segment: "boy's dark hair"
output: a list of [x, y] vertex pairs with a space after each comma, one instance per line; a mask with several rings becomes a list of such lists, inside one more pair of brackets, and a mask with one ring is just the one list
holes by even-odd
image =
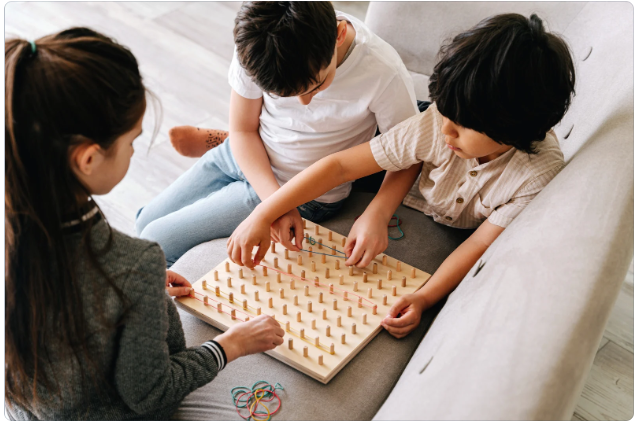
[[545, 31], [542, 20], [533, 13], [529, 19], [519, 14], [502, 14], [485, 19], [473, 28], [454, 37], [451, 43], [440, 47], [440, 60], [436, 65], [429, 84], [430, 97], [435, 102], [440, 113], [457, 124], [485, 134], [498, 143], [513, 146], [519, 150], [534, 154], [534, 143], [543, 140], [549, 130], [561, 120], [570, 105], [575, 83], [575, 71], [568, 46], [561, 38]]
[[284, 97], [298, 95], [304, 92], [313, 84], [318, 83], [317, 77], [320, 71], [330, 64], [335, 51], [337, 32], [336, 14], [331, 2], [302, 2], [298, 1], [284, 2], [244, 2], [235, 20], [234, 39], [240, 64], [257, 85], [265, 92]]

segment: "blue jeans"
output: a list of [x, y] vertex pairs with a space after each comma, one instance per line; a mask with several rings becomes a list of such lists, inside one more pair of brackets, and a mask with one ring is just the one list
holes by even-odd
[[[187, 251], [200, 243], [219, 238], [230, 236], [234, 230], [254, 209], [260, 202], [259, 197], [248, 182], [234, 159], [228, 138], [224, 143], [206, 153], [188, 170], [147, 205], [138, 211], [135, 228], [139, 237], [159, 243], [163, 250], [169, 267]], [[300, 206], [298, 209], [302, 217], [314, 222], [319, 222], [334, 216], [341, 208], [345, 199], [335, 203], [323, 203], [312, 201]]]

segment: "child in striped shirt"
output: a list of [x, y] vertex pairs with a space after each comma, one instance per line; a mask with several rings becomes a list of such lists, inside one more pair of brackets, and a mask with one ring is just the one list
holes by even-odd
[[[418, 326], [422, 312], [451, 292], [461, 281], [478, 259], [507, 226], [564, 166], [564, 159], [552, 129], [562, 118], [569, 107], [574, 90], [575, 74], [572, 59], [566, 43], [557, 36], [545, 31], [541, 19], [534, 15], [529, 18], [516, 14], [504, 14], [485, 19], [472, 29], [458, 35], [440, 50], [440, 58], [430, 79], [429, 92], [434, 103], [424, 112], [407, 120], [369, 142], [324, 158], [294, 178], [264, 202], [235, 230], [228, 243], [229, 256], [237, 263], [251, 267], [260, 262], [269, 246], [269, 224], [290, 209], [335, 186], [385, 169], [395, 173], [393, 178], [387, 176], [377, 195], [351, 229], [345, 249], [348, 258], [346, 265], [366, 266], [387, 247], [387, 223], [420, 174], [418, 182], [404, 201], [406, 205], [419, 209], [439, 223], [462, 228], [478, 229], [448, 257], [419, 292], [401, 297], [381, 323], [395, 337], [403, 337]], [[251, 254], [254, 245], [259, 247], [253, 261]]]

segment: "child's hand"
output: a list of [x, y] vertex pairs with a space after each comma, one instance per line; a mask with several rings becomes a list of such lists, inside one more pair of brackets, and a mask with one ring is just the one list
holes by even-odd
[[387, 316], [382, 320], [381, 325], [392, 335], [397, 338], [403, 338], [416, 328], [419, 324], [422, 312], [428, 307], [421, 295], [415, 293], [403, 296], [392, 306]]
[[[235, 263], [241, 266], [245, 266], [252, 269], [259, 264], [266, 254], [270, 243], [270, 224], [256, 216], [254, 211], [250, 216], [243, 221], [235, 230], [227, 242], [227, 250], [229, 258]], [[255, 246], [259, 246], [254, 258], [252, 258], [252, 251]]]
[[166, 289], [169, 295], [174, 297], [183, 296], [187, 296], [190, 292], [192, 285], [182, 276], [172, 271], [168, 270], [166, 272]]
[[223, 334], [219, 336], [215, 339], [223, 348], [227, 358], [227, 363], [240, 357], [273, 349], [277, 346], [282, 344], [285, 332], [276, 320], [267, 315], [262, 315], [245, 322], [236, 324]]
[[[286, 248], [292, 251], [298, 252], [303, 240], [303, 221], [297, 208], [295, 208], [290, 211], [279, 218], [271, 225], [271, 237], [274, 241], [282, 244]], [[292, 243], [293, 237], [295, 240], [295, 244]]]
[[355, 265], [360, 268], [366, 267], [376, 256], [387, 248], [388, 244], [388, 233], [387, 222], [380, 216], [370, 212], [366, 211], [355, 222], [348, 236], [346, 243], [344, 252], [348, 258], [345, 263], [348, 266]]

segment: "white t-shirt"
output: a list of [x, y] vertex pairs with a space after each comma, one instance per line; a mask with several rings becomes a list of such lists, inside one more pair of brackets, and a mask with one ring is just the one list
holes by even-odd
[[[309, 105], [303, 106], [296, 97], [273, 97], [264, 94], [245, 72], [239, 63], [236, 50], [229, 71], [229, 82], [234, 91], [243, 97], [250, 99], [264, 98], [260, 119], [260, 135], [268, 154], [273, 172], [279, 184], [283, 185], [297, 174], [324, 157], [371, 140], [378, 125], [382, 133], [408, 118], [418, 114], [413, 84], [410, 76], [398, 53], [388, 44], [369, 30], [360, 20], [337, 11], [337, 19], [344, 19], [350, 22], [356, 31], [355, 46], [350, 55], [337, 68], [334, 80], [328, 88], [314, 96]], [[315, 200], [332, 204], [347, 197], [351, 190], [351, 181], [339, 186]]]

